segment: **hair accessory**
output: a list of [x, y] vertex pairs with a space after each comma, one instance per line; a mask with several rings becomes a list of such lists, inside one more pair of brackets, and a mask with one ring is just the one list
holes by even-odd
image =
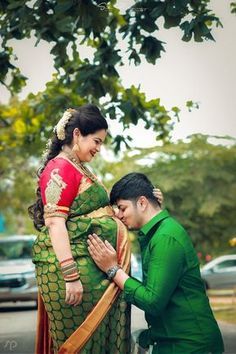
[[67, 109], [64, 113], [62, 117], [58, 122], [54, 129], [54, 131], [56, 134], [58, 139], [60, 140], [64, 140], [65, 138], [65, 128], [68, 122], [72, 117], [72, 114], [70, 109]]
[[42, 157], [42, 161], [44, 162], [46, 161], [50, 150], [52, 145], [52, 141], [51, 139], [47, 139], [49, 140], [47, 141], [45, 150], [43, 152]]

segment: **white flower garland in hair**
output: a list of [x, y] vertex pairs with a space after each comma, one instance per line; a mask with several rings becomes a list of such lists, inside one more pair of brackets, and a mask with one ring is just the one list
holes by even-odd
[[60, 140], [64, 140], [65, 138], [65, 128], [68, 122], [72, 116], [72, 112], [71, 114], [70, 110], [66, 110], [63, 115], [61, 119], [58, 122], [54, 129], [54, 131], [56, 134], [58, 139]]
[[42, 155], [42, 162], [45, 163], [47, 159], [50, 149], [51, 149], [52, 141], [53, 140], [49, 139], [46, 144], [46, 147]]

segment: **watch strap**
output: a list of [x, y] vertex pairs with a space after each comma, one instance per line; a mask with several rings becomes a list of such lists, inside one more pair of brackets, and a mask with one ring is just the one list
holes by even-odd
[[114, 266], [109, 269], [108, 268], [107, 274], [107, 278], [110, 280], [112, 280], [115, 276], [118, 270], [122, 268], [118, 265], [117, 265], [115, 266]]

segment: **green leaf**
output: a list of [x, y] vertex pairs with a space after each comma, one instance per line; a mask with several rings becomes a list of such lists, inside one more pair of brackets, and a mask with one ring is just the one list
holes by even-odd
[[184, 36], [183, 34], [182, 40], [187, 42], [191, 40], [192, 36], [192, 32], [193, 32], [192, 28], [192, 24], [190, 22], [186, 21], [184, 22], [180, 25], [180, 27], [184, 32]]
[[19, 8], [25, 5], [25, 0], [14, 0], [16, 1], [11, 1], [11, 2], [7, 7], [8, 10], [11, 10]]
[[199, 107], [199, 103], [198, 102], [194, 102], [191, 100], [190, 100], [186, 102], [186, 106], [190, 112], [191, 111], [192, 111], [193, 108], [198, 109]]
[[17, 71], [17, 72], [13, 74], [11, 84], [12, 91], [15, 93], [19, 93], [21, 90], [26, 84], [27, 78], [21, 74]]
[[165, 53], [165, 50], [162, 44], [164, 42], [162, 42], [151, 36], [147, 37], [145, 37], [142, 45], [140, 51], [140, 53], [145, 55], [149, 63], [155, 64], [156, 60], [157, 59], [161, 57], [161, 52], [164, 51]]
[[74, 1], [72, 0], [58, 0], [56, 5], [54, 9], [54, 10], [57, 15], [59, 14], [64, 13], [74, 5]]
[[144, 19], [140, 20], [140, 25], [142, 29], [150, 33], [155, 32], [153, 31], [158, 30], [158, 28], [156, 24], [153, 20], [148, 17], [147, 17]]
[[141, 63], [141, 60], [135, 49], [134, 48], [129, 57], [130, 62], [131, 61], [133, 60], [135, 65], [137, 66], [138, 65]]
[[55, 23], [57, 29], [61, 32], [72, 32], [73, 18], [70, 16], [66, 16], [66, 17], [60, 20]]
[[179, 26], [180, 22], [181, 22], [182, 18], [181, 16], [176, 16], [174, 17], [166, 15], [164, 17], [165, 23], [164, 21], [164, 26], [166, 29], [170, 29], [168, 28]]
[[236, 14], [236, 2], [232, 2], [231, 4], [230, 2], [231, 12], [232, 14]]
[[162, 1], [164, 2], [161, 2], [157, 3], [157, 4], [150, 13], [150, 16], [155, 19], [159, 18], [160, 16], [164, 15], [165, 10], [166, 6], [166, 2]]
[[167, 15], [168, 15], [171, 17], [179, 17], [179, 16], [183, 17], [183, 15], [187, 12], [187, 8], [186, 8], [189, 2], [189, 0], [172, 0], [167, 2], [166, 11]]

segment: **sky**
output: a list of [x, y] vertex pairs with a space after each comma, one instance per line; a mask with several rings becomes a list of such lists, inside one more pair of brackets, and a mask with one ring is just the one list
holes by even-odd
[[[181, 29], [159, 30], [158, 39], [166, 42], [165, 51], [155, 65], [149, 64], [143, 60], [141, 65], [137, 67], [127, 64], [118, 69], [124, 86], [140, 85], [141, 91], [146, 93], [148, 99], [160, 97], [162, 103], [168, 108], [175, 106], [181, 107], [180, 122], [175, 124], [172, 134], [173, 140], [183, 139], [192, 134], [198, 133], [221, 136], [229, 135], [236, 138], [236, 126], [235, 122], [236, 98], [236, 16], [230, 13], [230, 0], [211, 0], [210, 6], [222, 22], [223, 27], [214, 28], [212, 33], [216, 41], [206, 41], [202, 43], [190, 42], [186, 43], [181, 40], [182, 34]], [[22, 41], [12, 41], [12, 45], [18, 58], [18, 64], [23, 74], [29, 78], [27, 85], [19, 97], [23, 98], [30, 92], [36, 93], [45, 89], [46, 82], [51, 80], [53, 71], [53, 58], [49, 55], [50, 47], [47, 43], [42, 42], [34, 48], [34, 40], [27, 39]], [[134, 146], [150, 146], [155, 145], [155, 134], [151, 131], [144, 131], [141, 126], [130, 130], [129, 135], [134, 136]], [[199, 103], [199, 109], [195, 109], [191, 113], [185, 108], [185, 104], [189, 99]], [[5, 104], [10, 97], [5, 88], [0, 86], [0, 101]], [[122, 12], [130, 4], [129, 0], [118, 0], [117, 5]], [[111, 133], [122, 129], [111, 120], [110, 125]], [[89, 50], [85, 48], [81, 52], [83, 57], [90, 56]], [[123, 42], [123, 51], [126, 46]]]

